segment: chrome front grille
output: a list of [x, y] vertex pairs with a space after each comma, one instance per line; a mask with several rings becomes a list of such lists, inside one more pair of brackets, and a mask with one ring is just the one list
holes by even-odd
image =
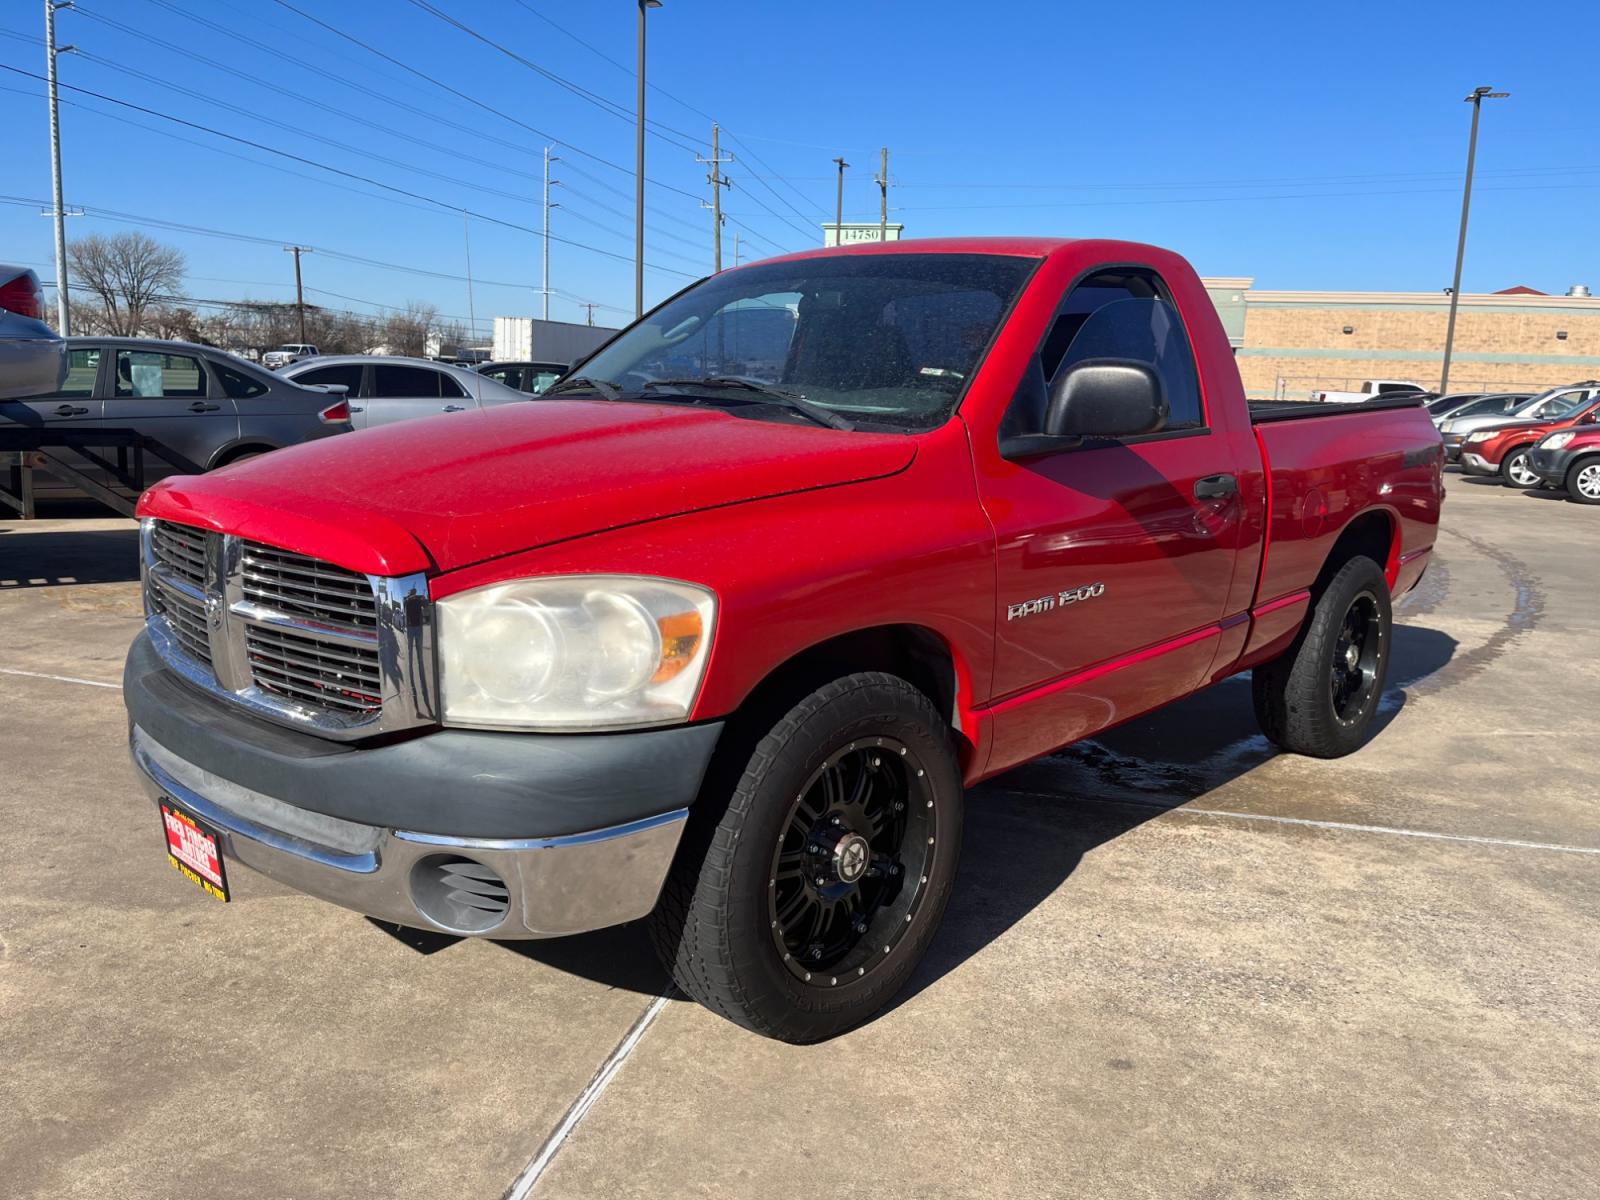
[[154, 522], [152, 529], [152, 542], [158, 558], [172, 575], [203, 592], [207, 579], [207, 532], [196, 528], [163, 522]]
[[192, 682], [274, 721], [334, 737], [357, 737], [436, 721], [433, 687], [432, 618], [424, 576], [370, 576], [293, 551], [165, 521], [143, 521], [143, 566], [148, 630], [167, 663]]
[[309, 636], [267, 626], [246, 626], [245, 639], [251, 673], [255, 686], [297, 702], [309, 702], [331, 710], [359, 714], [375, 714], [382, 708], [382, 688], [376, 647], [335, 645]]
[[209, 667], [211, 663], [211, 651], [203, 596], [198, 598], [188, 594], [165, 579], [158, 579], [150, 591], [150, 606], [153, 611], [166, 619], [176, 640], [184, 651], [198, 662]]
[[373, 631], [377, 626], [375, 592], [367, 576], [300, 554], [248, 541], [241, 544], [241, 564], [243, 595], [249, 601], [304, 619], [350, 629]]

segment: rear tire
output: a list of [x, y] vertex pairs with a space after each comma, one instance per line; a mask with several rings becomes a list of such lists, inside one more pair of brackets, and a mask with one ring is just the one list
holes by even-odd
[[1569, 472], [1566, 481], [1566, 489], [1571, 499], [1582, 504], [1600, 504], [1600, 457], [1592, 457], [1578, 462]]
[[1507, 453], [1501, 462], [1500, 471], [1502, 481], [1508, 486], [1523, 490], [1535, 489], [1540, 483], [1540, 479], [1532, 470], [1527, 460], [1532, 448], [1524, 445]]
[[1280, 657], [1254, 669], [1251, 689], [1258, 722], [1268, 738], [1288, 752], [1331, 759], [1351, 753], [1365, 741], [1377, 712], [1387, 675], [1392, 637], [1392, 610], [1387, 580], [1377, 562], [1360, 555], [1345, 563], [1318, 597], [1296, 641]]
[[756, 744], [730, 795], [703, 794], [696, 803], [680, 851], [649, 924], [656, 951], [680, 988], [706, 1007], [756, 1033], [794, 1043], [812, 1043], [838, 1035], [872, 1017], [900, 990], [927, 951], [951, 893], [958, 860], [963, 800], [960, 772], [950, 730], [926, 696], [899, 677], [873, 672], [852, 675], [821, 686], [787, 712]]

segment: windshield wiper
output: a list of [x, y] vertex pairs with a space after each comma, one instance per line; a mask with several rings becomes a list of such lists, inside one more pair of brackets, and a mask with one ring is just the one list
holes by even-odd
[[804, 395], [741, 376], [720, 375], [679, 379], [654, 380], [644, 385], [645, 390], [690, 391], [696, 388], [732, 388], [747, 391], [767, 402], [783, 406], [827, 427], [845, 431], [854, 430], [854, 424], [843, 416], [823, 406], [810, 401]]
[[610, 382], [587, 376], [577, 376], [560, 381], [540, 394], [545, 398], [566, 390], [576, 390], [580, 388], [596, 392], [608, 400], [616, 400], [621, 394], [620, 389]]

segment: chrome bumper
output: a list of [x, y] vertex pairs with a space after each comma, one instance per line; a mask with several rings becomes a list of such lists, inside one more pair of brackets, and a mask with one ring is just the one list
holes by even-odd
[[[166, 797], [217, 830], [225, 858], [306, 893], [388, 922], [449, 933], [510, 939], [558, 936], [606, 927], [646, 915], [654, 906], [684, 828], [686, 808], [613, 827], [562, 836], [519, 839], [458, 838], [383, 828], [314, 813], [244, 787], [187, 762], [134, 725], [129, 745], [144, 788], [154, 801]], [[505, 891], [485, 882], [490, 871]], [[477, 865], [462, 875], [461, 859]], [[461, 896], [464, 877], [471, 895]]]

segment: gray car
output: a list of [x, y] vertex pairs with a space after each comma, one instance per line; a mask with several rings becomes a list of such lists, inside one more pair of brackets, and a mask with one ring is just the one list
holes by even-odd
[[[95, 430], [135, 430], [207, 471], [278, 448], [351, 430], [342, 394], [299, 385], [218, 349], [175, 341], [109, 337], [66, 338], [68, 364], [65, 378], [56, 390], [20, 399], [0, 400], [0, 423], [50, 429]], [[63, 457], [99, 483], [115, 485], [110, 475], [82, 457], [63, 451]], [[153, 454], [145, 455], [147, 485], [176, 469]], [[77, 490], [40, 476], [39, 494], [71, 495]]]
[[417, 358], [355, 355], [337, 356], [324, 355], [289, 365], [276, 374], [303, 384], [347, 387], [353, 425], [358, 429], [441, 413], [458, 412], [529, 400], [529, 395], [468, 369]]

